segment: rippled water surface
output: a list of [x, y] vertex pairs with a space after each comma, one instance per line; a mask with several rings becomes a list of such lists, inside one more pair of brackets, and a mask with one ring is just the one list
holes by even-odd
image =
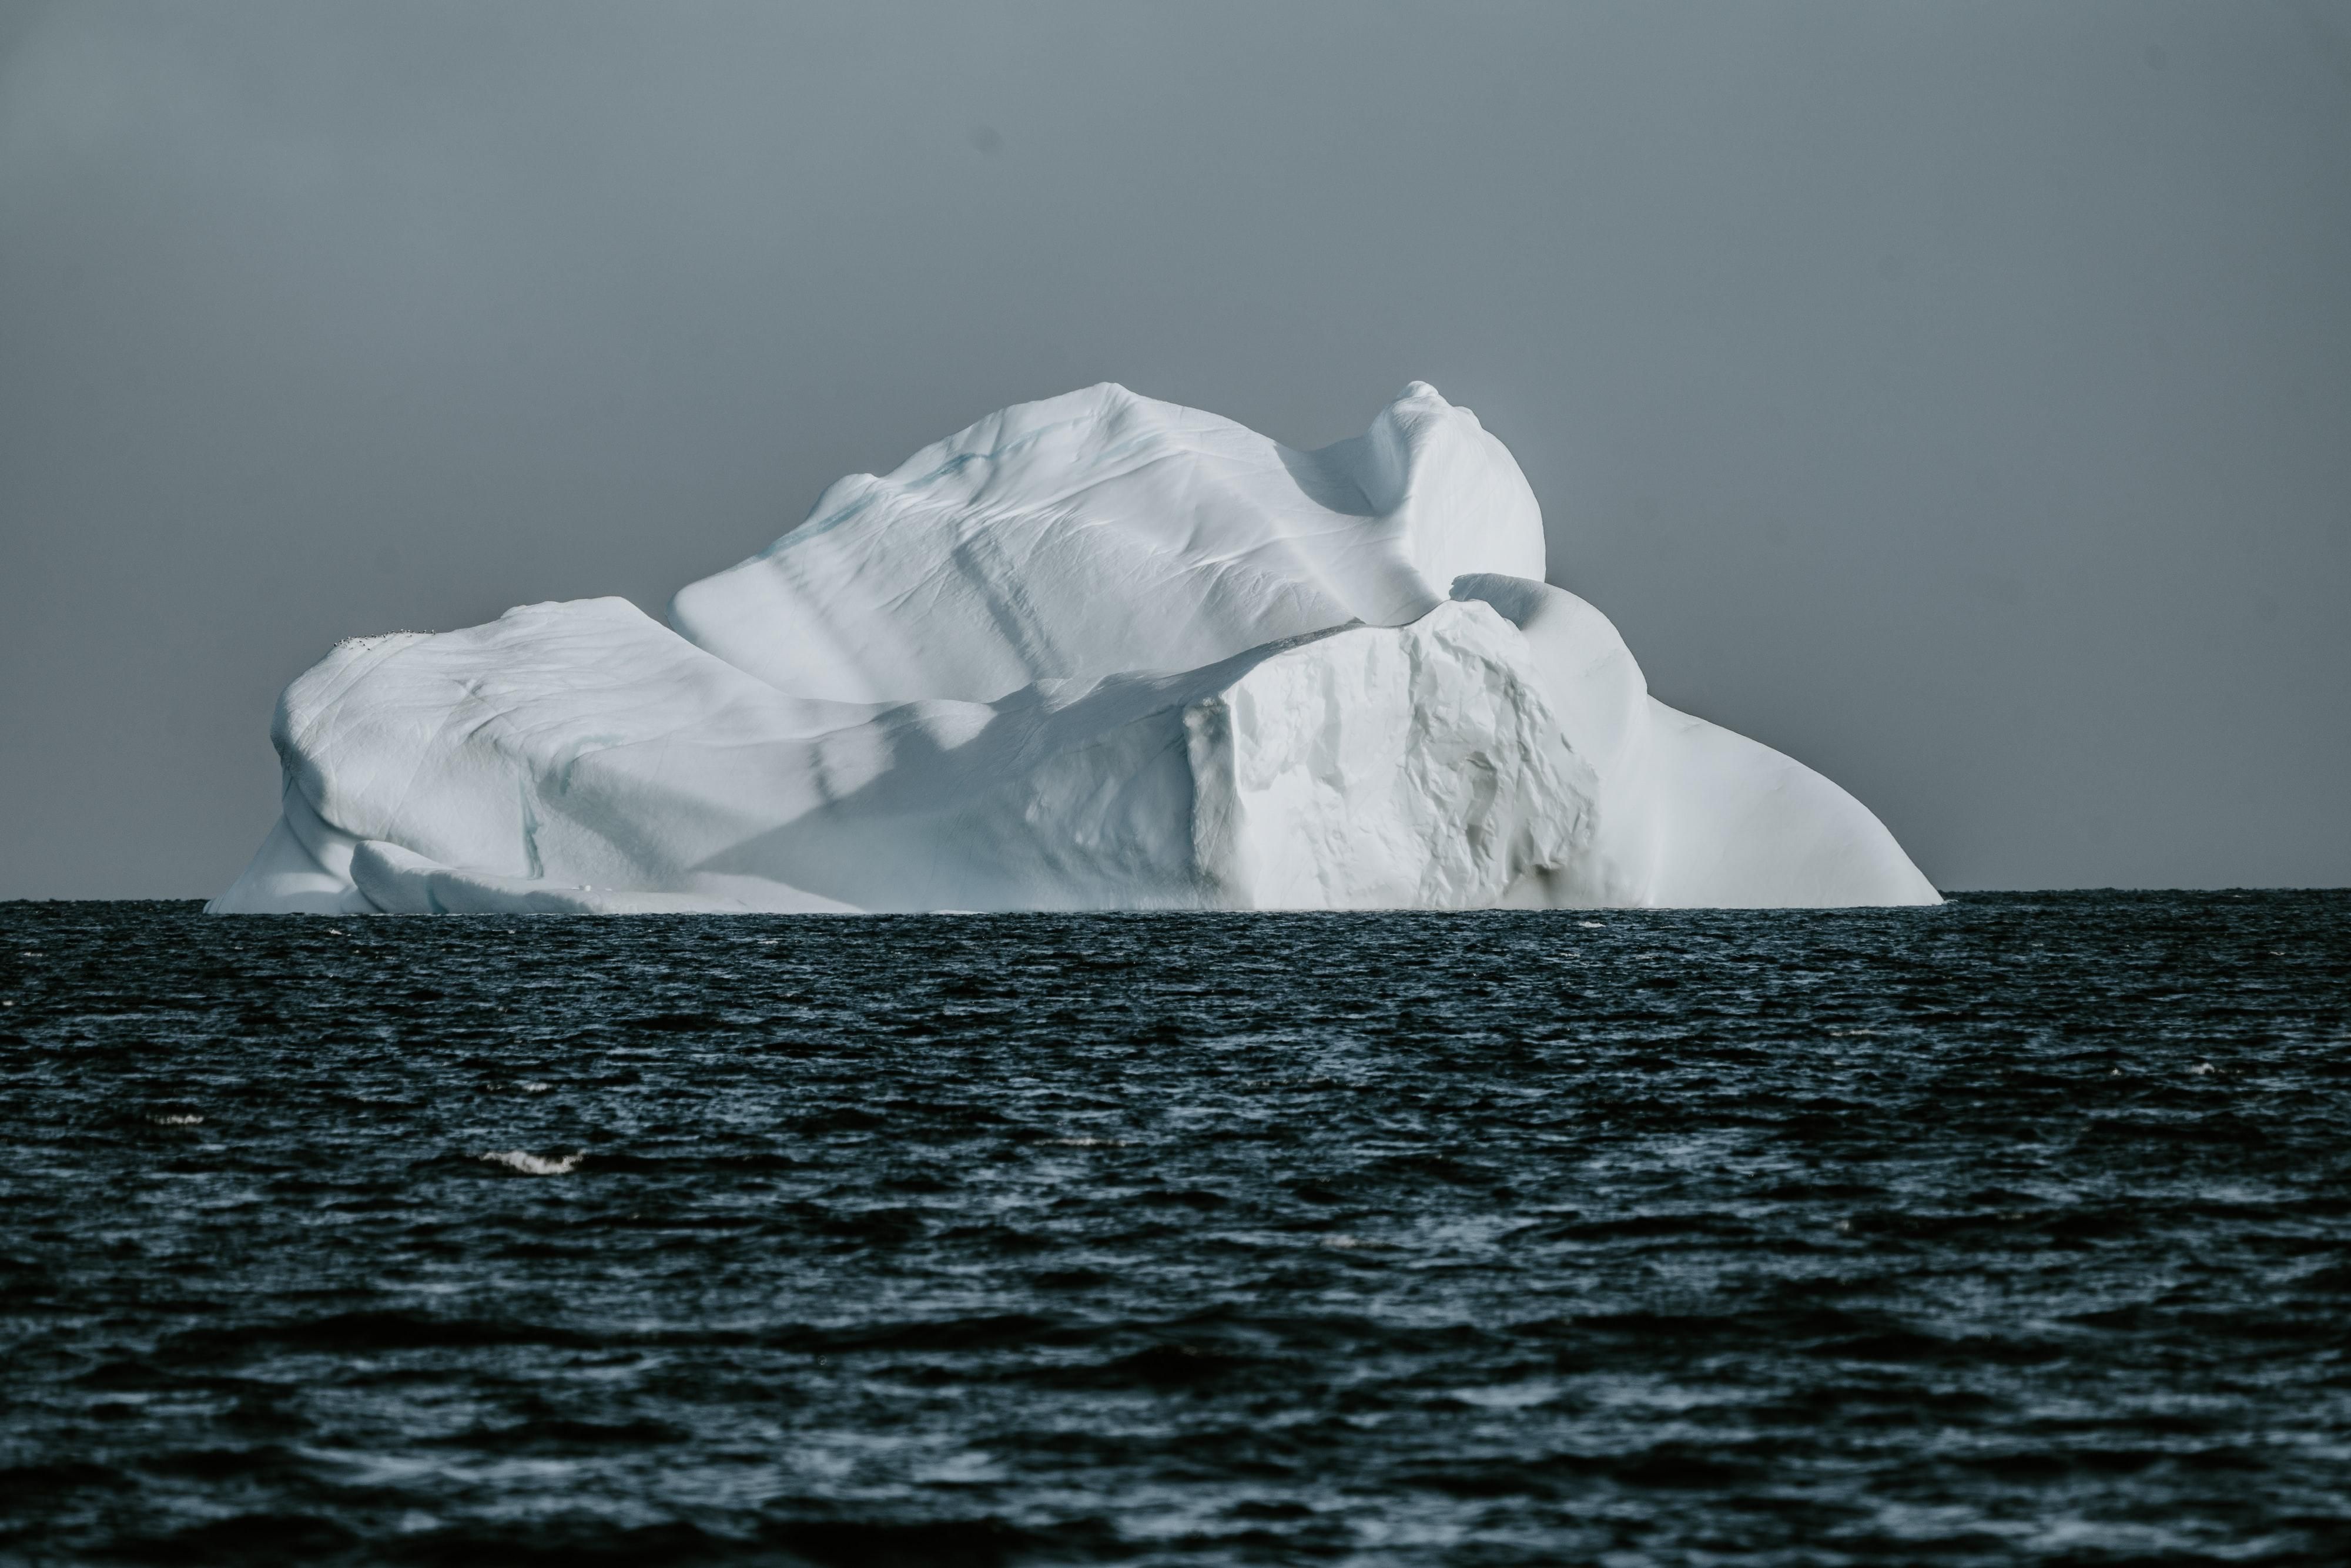
[[209, 920], [184, 904], [1, 904], [0, 1557], [26, 1561], [1020, 1563], [1025, 1561], [1696, 1563], [2351, 1562], [2351, 895], [1970, 896], [1938, 910], [1876, 913], [1067, 917]]

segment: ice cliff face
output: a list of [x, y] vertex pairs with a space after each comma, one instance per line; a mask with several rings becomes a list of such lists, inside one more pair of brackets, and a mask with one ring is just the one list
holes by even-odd
[[272, 728], [285, 768], [284, 816], [214, 912], [1324, 908], [1935, 903], [1937, 895], [1871, 813], [1828, 780], [1766, 747], [1656, 704], [1613, 625], [1579, 598], [1545, 583], [1541, 513], [1513, 459], [1471, 416], [1416, 382], [1355, 439], [1300, 454], [1221, 419], [1104, 386], [1000, 412], [879, 476], [836, 483], [804, 522], [760, 555], [680, 591], [667, 630], [618, 599], [521, 607], [482, 628], [348, 641], [287, 689]]

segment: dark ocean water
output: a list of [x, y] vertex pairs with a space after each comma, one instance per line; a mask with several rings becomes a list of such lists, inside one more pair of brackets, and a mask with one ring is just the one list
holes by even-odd
[[1066, 917], [212, 920], [182, 904], [1, 904], [0, 1560], [990, 1563], [1030, 1561], [1674, 1563], [2351, 1562], [2351, 895], [1969, 896], [1939, 910], [1862, 913]]

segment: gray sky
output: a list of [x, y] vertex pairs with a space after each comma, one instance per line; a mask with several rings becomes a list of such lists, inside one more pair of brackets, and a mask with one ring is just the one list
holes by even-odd
[[260, 4], [0, 5], [0, 896], [210, 895], [237, 873], [277, 809], [266, 718], [278, 688], [344, 634], [474, 624], [518, 601], [621, 592], [657, 613], [672, 589], [763, 546], [842, 472], [883, 468], [995, 407], [1110, 378], [1309, 446], [1353, 433], [1408, 379], [1427, 378], [1509, 442], [1545, 507], [1553, 576], [1614, 618], [1663, 698], [1791, 751], [1855, 791], [1944, 887], [2351, 883], [2351, 4], [1181, 5]]

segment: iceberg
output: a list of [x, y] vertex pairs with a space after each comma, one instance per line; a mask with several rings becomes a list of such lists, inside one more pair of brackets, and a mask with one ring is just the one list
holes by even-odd
[[1103, 385], [996, 413], [883, 475], [845, 477], [768, 550], [677, 592], [664, 625], [619, 598], [520, 606], [484, 627], [347, 640], [286, 689], [271, 725], [283, 771], [282, 816], [213, 913], [360, 913], [1784, 906], [1936, 904], [1938, 896], [1870, 810], [1821, 775], [1761, 745], [1657, 703], [1615, 628], [1584, 600], [1547, 582], [1541, 509], [1510, 453], [1468, 412], [1415, 382], [1355, 438], [1301, 453], [1224, 419]]

